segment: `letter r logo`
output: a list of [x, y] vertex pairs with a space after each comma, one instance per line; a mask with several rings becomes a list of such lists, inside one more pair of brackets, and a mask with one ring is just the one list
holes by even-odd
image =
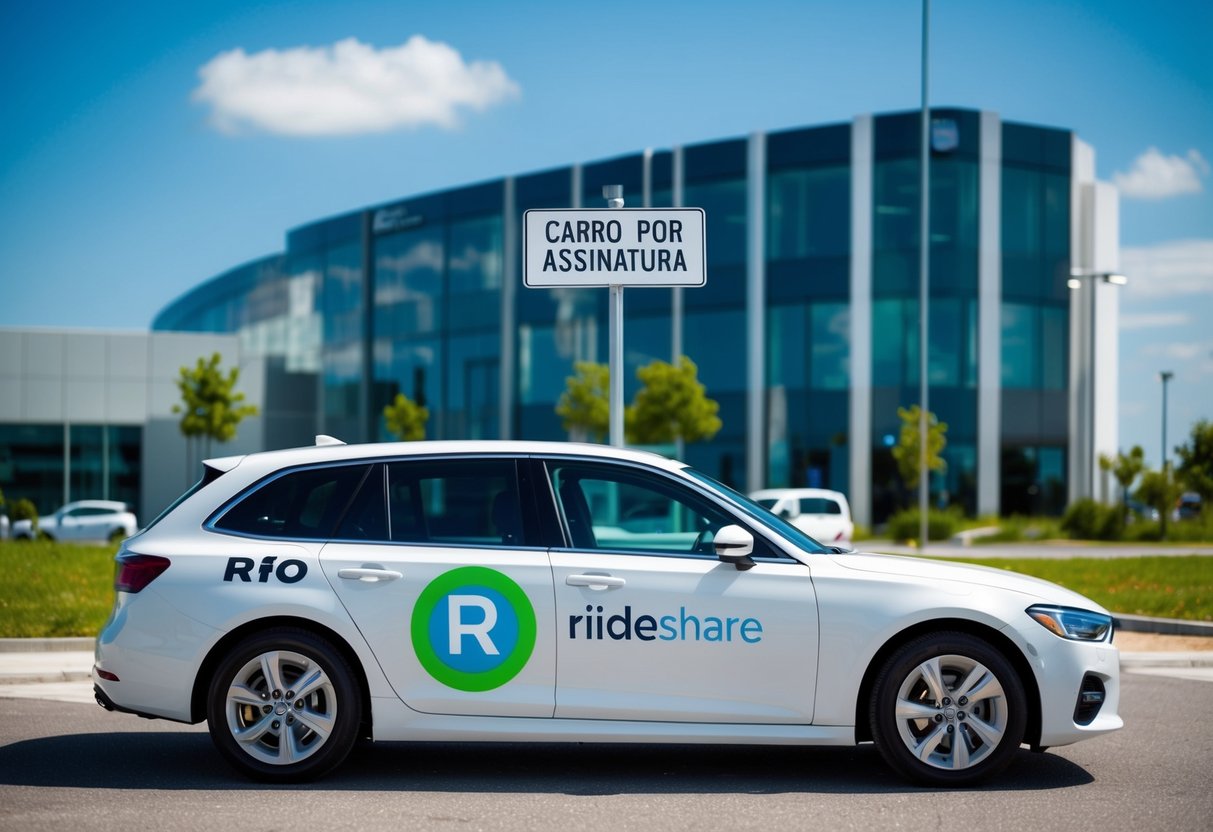
[[[497, 622], [498, 616], [496, 607], [488, 597], [473, 595], [452, 595], [447, 596], [448, 611], [449, 653], [453, 656], [462, 654], [463, 636], [470, 635], [474, 637], [480, 648], [487, 655], [498, 656], [499, 652], [489, 634]], [[463, 612], [467, 607], [481, 610], [480, 621], [473, 623], [469, 621]]]
[[504, 685], [520, 673], [528, 662], [535, 647], [537, 630], [534, 608], [525, 591], [505, 573], [484, 567], [473, 566], [453, 569], [435, 578], [422, 590], [412, 611], [410, 630], [414, 651], [422, 667], [437, 681], [454, 689], [471, 692], [487, 691]]

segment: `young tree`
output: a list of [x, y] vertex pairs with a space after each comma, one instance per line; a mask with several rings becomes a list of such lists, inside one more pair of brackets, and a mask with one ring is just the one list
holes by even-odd
[[1147, 471], [1143, 474], [1136, 493], [1137, 499], [1158, 511], [1160, 524], [1161, 537], [1165, 539], [1167, 532], [1167, 525], [1170, 514], [1181, 492], [1181, 487], [1173, 477], [1169, 467], [1165, 467], [1160, 471]]
[[388, 431], [400, 441], [424, 441], [429, 415], [428, 409], [418, 404], [402, 393], [397, 393], [393, 402], [384, 407], [383, 414]]
[[[1128, 518], [1128, 502], [1129, 490], [1135, 480], [1144, 469], [1144, 452], [1141, 446], [1134, 445], [1128, 455], [1119, 452], [1114, 459], [1110, 459], [1110, 469], [1122, 489], [1122, 507], [1125, 518]], [[1101, 454], [1101, 466], [1105, 457]]]
[[588, 440], [598, 442], [604, 441], [609, 433], [609, 365], [592, 362], [576, 362], [574, 366], [575, 375], [566, 378], [566, 389], [562, 394], [556, 407], [556, 414], [561, 417], [563, 426], [573, 440], [580, 441]]
[[1213, 422], [1206, 419], [1201, 419], [1193, 425], [1190, 442], [1175, 448], [1179, 461], [1176, 471], [1179, 481], [1185, 485], [1188, 490], [1198, 493], [1205, 507], [1213, 503]]
[[637, 371], [637, 375], [642, 384], [633, 404], [625, 410], [625, 423], [629, 441], [642, 445], [678, 442], [694, 442], [710, 439], [722, 428], [722, 422], [717, 415], [720, 404], [706, 395], [705, 386], [697, 380], [697, 366], [690, 358], [681, 356], [677, 367], [665, 361], [655, 361]]
[[200, 357], [193, 368], [182, 366], [177, 383], [183, 402], [173, 406], [173, 413], [181, 413], [180, 430], [187, 440], [196, 443], [202, 441], [205, 456], [210, 456], [212, 441], [225, 442], [235, 437], [239, 423], [246, 417], [258, 414], [258, 407], [241, 403], [245, 400], [244, 394], [234, 390], [239, 377], [239, 369], [234, 367], [224, 375], [220, 368], [221, 355], [216, 351], [208, 360]]
[[[907, 489], [914, 490], [918, 489], [920, 478], [920, 433], [919, 426], [921, 407], [916, 404], [908, 408], [898, 408], [897, 413], [902, 422], [898, 444], [891, 450], [901, 477]], [[941, 454], [947, 443], [946, 434], [948, 427], [946, 423], [940, 422], [934, 413], [928, 411], [927, 452], [927, 465], [929, 471], [941, 471], [946, 469], [946, 463]]]

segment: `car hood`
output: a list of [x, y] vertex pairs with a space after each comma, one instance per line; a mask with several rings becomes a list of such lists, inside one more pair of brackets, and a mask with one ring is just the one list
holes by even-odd
[[1000, 569], [963, 563], [939, 561], [929, 559], [865, 553], [847, 553], [829, 556], [840, 566], [858, 571], [923, 579], [934, 582], [943, 581], [1014, 591], [1048, 603], [1107, 613], [1104, 608], [1082, 595], [1045, 580]]

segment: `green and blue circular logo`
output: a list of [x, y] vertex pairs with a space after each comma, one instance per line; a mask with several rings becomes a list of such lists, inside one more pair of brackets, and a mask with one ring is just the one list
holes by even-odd
[[471, 692], [490, 691], [510, 681], [524, 668], [533, 651], [536, 639], [536, 620], [533, 606], [520, 586], [504, 574], [484, 567], [472, 566], [454, 569], [437, 577], [420, 594], [412, 615], [411, 632], [414, 649], [421, 664], [432, 677], [451, 688]]

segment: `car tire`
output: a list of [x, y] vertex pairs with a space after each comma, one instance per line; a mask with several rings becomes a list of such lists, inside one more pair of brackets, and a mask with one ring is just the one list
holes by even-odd
[[357, 737], [362, 719], [362, 695], [354, 673], [346, 659], [329, 641], [303, 629], [281, 627], [260, 632], [238, 643], [220, 662], [210, 682], [207, 703], [208, 728], [215, 746], [230, 765], [250, 778], [266, 782], [291, 783], [310, 781], [328, 773], [347, 757]]
[[1006, 657], [989, 642], [964, 632], [940, 632], [916, 638], [895, 651], [882, 667], [876, 679], [870, 703], [870, 722], [875, 742], [886, 763], [903, 777], [924, 785], [951, 787], [972, 785], [986, 779], [1003, 769], [1021, 744], [1027, 721], [1027, 700], [1021, 680]]

